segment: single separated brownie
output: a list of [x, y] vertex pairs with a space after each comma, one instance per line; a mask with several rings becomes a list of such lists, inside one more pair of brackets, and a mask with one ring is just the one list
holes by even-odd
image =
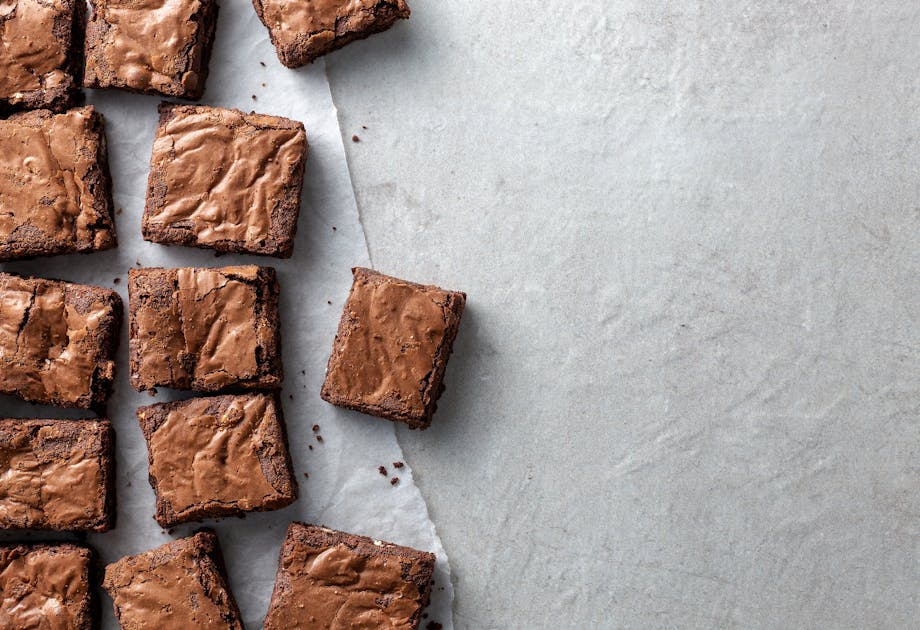
[[0, 261], [69, 253], [86, 253], [113, 248], [116, 243], [106, 146], [102, 117], [91, 105], [58, 114], [45, 110], [20, 113], [0, 122]]
[[121, 627], [127, 630], [160, 628], [177, 629], [210, 628], [242, 629], [239, 610], [228, 585], [217, 536], [212, 531], [204, 530], [191, 536], [176, 540], [139, 555], [125, 557], [106, 567], [103, 586], [114, 601], [115, 615]]
[[387, 628], [413, 630], [419, 627], [422, 612], [429, 602], [431, 580], [436, 558], [433, 554], [364, 537], [295, 522], [289, 528], [281, 549], [278, 572], [268, 612], [263, 626], [265, 630], [345, 628]]
[[465, 304], [466, 294], [400, 280], [365, 268], [354, 268], [354, 282], [340, 321], [321, 394], [323, 399], [333, 404], [406, 424], [413, 428], [428, 428], [438, 400], [443, 389], [442, 381]]
[[294, 68], [310, 63], [320, 56], [342, 47], [349, 43], [388, 29], [399, 19], [409, 19], [410, 10], [405, 0], [253, 0], [253, 4], [260, 19], [267, 28], [281, 63], [288, 67]]
[[114, 291], [98, 287], [37, 278], [27, 278], [7, 273], [0, 273], [0, 393], [10, 394], [32, 402], [68, 407], [102, 410], [111, 390], [115, 367], [114, 355], [117, 348], [122, 317], [122, 300]]
[[207, 397], [140, 407], [136, 413], [148, 447], [149, 478], [157, 499], [155, 519], [164, 529], [187, 521], [277, 509], [291, 504], [297, 498], [297, 485], [294, 479], [280, 407], [271, 394], [248, 394]]
[[86, 31], [84, 86], [92, 88], [120, 88], [136, 92], [194, 99], [199, 99], [203, 94], [218, 12], [218, 0], [90, 0], [92, 9]]
[[278, 308], [278, 285], [273, 267], [237, 266], [218, 268], [154, 268], [130, 269], [129, 276], [130, 345], [130, 379], [134, 388], [141, 391], [161, 386], [205, 392], [212, 392], [231, 387], [250, 389], [271, 389], [280, 385], [282, 378]]
[[92, 590], [90, 577], [95, 554], [87, 547], [74, 544], [32, 544], [0, 545], [0, 627], [10, 629], [89, 630], [95, 626]]
[[161, 104], [159, 125], [154, 143], [142, 228], [145, 240], [166, 244], [179, 244], [225, 251], [268, 255], [286, 258], [292, 254], [299, 210], [307, 141], [303, 124], [289, 119], [259, 114], [246, 114], [237, 110], [205, 106]]
[[19, 109], [32, 109], [47, 108], [59, 111], [71, 105], [82, 67], [82, 17], [84, 13], [84, 0], [8, 0], [0, 5], [0, 114]]
[[114, 433], [109, 420], [42, 420], [4, 419], [0, 422], [0, 515], [0, 529], [38, 529], [68, 531], [106, 531], [114, 525], [115, 512]]

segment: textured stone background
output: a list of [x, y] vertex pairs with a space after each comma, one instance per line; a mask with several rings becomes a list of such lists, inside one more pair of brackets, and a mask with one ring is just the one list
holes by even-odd
[[920, 141], [920, 3], [910, 1], [562, 0], [414, 0], [412, 21], [328, 58], [328, 66], [373, 263], [385, 272], [468, 291], [470, 303], [434, 426], [428, 431], [399, 433], [450, 555], [457, 588], [457, 627], [908, 628], [920, 620]]

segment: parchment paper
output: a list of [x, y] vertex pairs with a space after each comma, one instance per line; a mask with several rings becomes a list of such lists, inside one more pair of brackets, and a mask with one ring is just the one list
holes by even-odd
[[[354, 197], [336, 116], [322, 61], [300, 71], [282, 68], [249, 2], [226, 0], [222, 4], [204, 103], [289, 117], [305, 122], [310, 147], [295, 255], [287, 260], [238, 255], [216, 256], [210, 251], [150, 244], [141, 240], [140, 225], [150, 153], [160, 98], [117, 92], [88, 91], [88, 100], [105, 115], [115, 206], [123, 211], [116, 217], [119, 247], [113, 251], [83, 256], [65, 256], [1, 265], [4, 270], [116, 288], [127, 304], [127, 269], [132, 266], [216, 266], [259, 263], [277, 268], [281, 290], [282, 337], [285, 378], [281, 396], [300, 497], [295, 504], [282, 510], [203, 523], [217, 530], [228, 567], [231, 588], [238, 601], [247, 627], [260, 627], [271, 595], [281, 542], [288, 524], [297, 519], [432, 551], [439, 557], [432, 599], [423, 627], [432, 620], [452, 629], [451, 608], [453, 596], [447, 558], [408, 465], [398, 470], [391, 464], [405, 461], [390, 422], [330, 407], [318, 394], [341, 309], [351, 283], [350, 267], [370, 264]], [[134, 413], [139, 405], [188, 397], [188, 393], [162, 390], [154, 397], [132, 391], [127, 379], [127, 321], [121, 334], [116, 389], [107, 411], [116, 429], [117, 471], [117, 527], [111, 532], [87, 536], [105, 563], [149, 549], [195, 530], [200, 524], [181, 525], [170, 535], [153, 522], [154, 496], [148, 482], [146, 447]], [[90, 413], [31, 405], [0, 396], [0, 417], [85, 417]], [[60, 540], [68, 535], [3, 532], [0, 539]], [[117, 628], [109, 598], [100, 590], [104, 628]], [[312, 425], [320, 424], [321, 443], [313, 436]], [[387, 478], [377, 472], [380, 465], [387, 467]], [[397, 486], [389, 483], [392, 476], [400, 477]]]

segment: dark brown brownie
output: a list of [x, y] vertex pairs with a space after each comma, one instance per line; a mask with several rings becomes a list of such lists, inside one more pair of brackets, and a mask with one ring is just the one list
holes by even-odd
[[160, 107], [160, 120], [153, 147], [146, 202], [142, 226], [145, 240], [166, 244], [178, 244], [225, 251], [268, 255], [287, 258], [292, 254], [299, 210], [307, 141], [303, 124], [289, 119], [222, 108], [163, 103]]
[[0, 627], [10, 629], [90, 630], [96, 626], [94, 615], [94, 599], [92, 595], [91, 575], [95, 557], [91, 549], [81, 545], [64, 543], [60, 544], [30, 544], [0, 545]]
[[198, 99], [203, 95], [218, 11], [218, 0], [90, 0], [92, 8], [86, 32], [84, 86], [92, 88], [119, 88], [137, 92], [193, 99]]
[[279, 289], [273, 267], [237, 266], [218, 268], [153, 268], [131, 269], [129, 274], [130, 346], [130, 381], [138, 392], [161, 386], [205, 392], [214, 392], [228, 388], [271, 389], [281, 385], [282, 375], [278, 297]]
[[214, 396], [146, 406], [138, 409], [137, 416], [148, 447], [149, 478], [157, 499], [155, 519], [164, 529], [186, 521], [239, 515], [247, 512], [273, 510], [292, 504], [297, 496], [297, 485], [294, 479], [280, 407], [271, 394], [255, 394]]
[[406, 424], [413, 428], [428, 428], [442, 389], [443, 377], [466, 300], [466, 294], [400, 280], [365, 268], [354, 268], [354, 282], [340, 321], [321, 394], [323, 399], [333, 404]]
[[36, 109], [45, 108], [60, 111], [72, 104], [82, 68], [82, 19], [85, 12], [83, 0], [9, 0], [0, 7], [0, 114], [21, 109]]
[[113, 527], [115, 518], [114, 433], [109, 420], [49, 420], [1, 419], [0, 424], [0, 467], [4, 472], [0, 477], [0, 529], [38, 529], [64, 531], [105, 531]]
[[202, 530], [191, 536], [176, 540], [139, 555], [125, 557], [106, 567], [103, 585], [113, 600], [116, 618], [122, 628], [168, 629], [213, 628], [242, 629], [239, 610], [228, 584], [217, 537], [212, 531]]
[[112, 387], [115, 367], [114, 357], [118, 342], [122, 318], [122, 301], [116, 292], [104, 288], [37, 278], [27, 278], [8, 273], [0, 273], [0, 392], [16, 396], [29, 401], [66, 407], [87, 408], [102, 411]]
[[267, 28], [281, 63], [288, 67], [294, 68], [310, 63], [320, 56], [342, 47], [349, 43], [388, 29], [399, 19], [409, 19], [410, 10], [405, 0], [253, 0], [253, 4], [260, 19]]
[[43, 110], [20, 113], [0, 122], [0, 261], [69, 253], [89, 253], [115, 247], [116, 242], [103, 118], [91, 105], [58, 114]]
[[308, 628], [388, 628], [414, 630], [419, 627], [422, 611], [429, 604], [431, 580], [436, 559], [433, 554], [335, 530], [294, 522], [289, 527], [281, 551], [275, 586], [264, 625], [264, 630], [276, 630]]

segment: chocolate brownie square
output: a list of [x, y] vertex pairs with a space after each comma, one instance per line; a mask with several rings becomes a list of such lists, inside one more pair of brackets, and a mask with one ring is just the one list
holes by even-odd
[[178, 629], [209, 628], [242, 629], [239, 610], [229, 587], [217, 537], [213, 532], [205, 530], [188, 537], [176, 540], [139, 555], [125, 557], [106, 567], [103, 586], [113, 600], [116, 618], [122, 628], [173, 628]]
[[82, 20], [84, 13], [84, 0], [9, 0], [0, 4], [0, 114], [20, 109], [50, 109], [61, 111], [71, 104], [80, 79], [82, 67]]
[[288, 258], [292, 254], [299, 210], [307, 141], [303, 124], [289, 119], [215, 107], [168, 104], [160, 105], [160, 119], [153, 147], [146, 202], [142, 225], [144, 238], [149, 241]]
[[10, 629], [50, 629], [89, 630], [95, 627], [91, 577], [94, 554], [90, 548], [75, 544], [64, 543], [60, 544], [30, 544], [0, 545], [0, 627]]
[[20, 113], [0, 122], [0, 261], [69, 253], [89, 253], [115, 247], [116, 243], [106, 145], [102, 117], [91, 105], [58, 114], [43, 110]]
[[102, 410], [112, 388], [115, 366], [114, 356], [117, 348], [122, 317], [122, 302], [118, 294], [105, 288], [37, 278], [28, 278], [8, 273], [0, 273], [0, 393], [10, 394], [28, 401], [66, 407]]
[[115, 514], [114, 433], [109, 420], [51, 420], [1, 419], [0, 424], [0, 466], [3, 472], [0, 476], [0, 529], [39, 529], [65, 531], [106, 531], [114, 525]]
[[466, 300], [466, 294], [400, 280], [365, 268], [354, 268], [354, 282], [340, 321], [321, 394], [323, 399], [335, 405], [407, 424], [411, 427], [424, 429], [430, 425], [437, 401], [443, 390], [442, 380]]
[[274, 510], [291, 504], [297, 498], [297, 485], [294, 479], [280, 407], [272, 395], [256, 393], [197, 398], [142, 407], [136, 413], [148, 447], [149, 479], [156, 496], [156, 520], [164, 529], [186, 521], [239, 515], [247, 512]]
[[129, 273], [130, 346], [130, 379], [134, 388], [141, 391], [161, 386], [205, 392], [214, 392], [231, 387], [245, 389], [271, 389], [281, 385], [282, 375], [278, 297], [279, 289], [273, 267], [237, 266], [218, 268], [153, 268], [131, 269]]
[[289, 527], [281, 551], [275, 586], [264, 625], [264, 630], [277, 630], [305, 628], [402, 628], [413, 630], [419, 627], [422, 611], [429, 604], [431, 580], [436, 558], [433, 554], [335, 530], [294, 522]]
[[283, 65], [294, 68], [310, 63], [320, 56], [342, 47], [349, 43], [388, 29], [399, 19], [409, 19], [410, 10], [405, 0], [253, 0], [253, 4], [260, 19], [268, 29], [271, 40]]
[[198, 100], [203, 94], [218, 12], [218, 0], [90, 0], [92, 9], [86, 31], [84, 86], [92, 88], [119, 88], [137, 92]]

